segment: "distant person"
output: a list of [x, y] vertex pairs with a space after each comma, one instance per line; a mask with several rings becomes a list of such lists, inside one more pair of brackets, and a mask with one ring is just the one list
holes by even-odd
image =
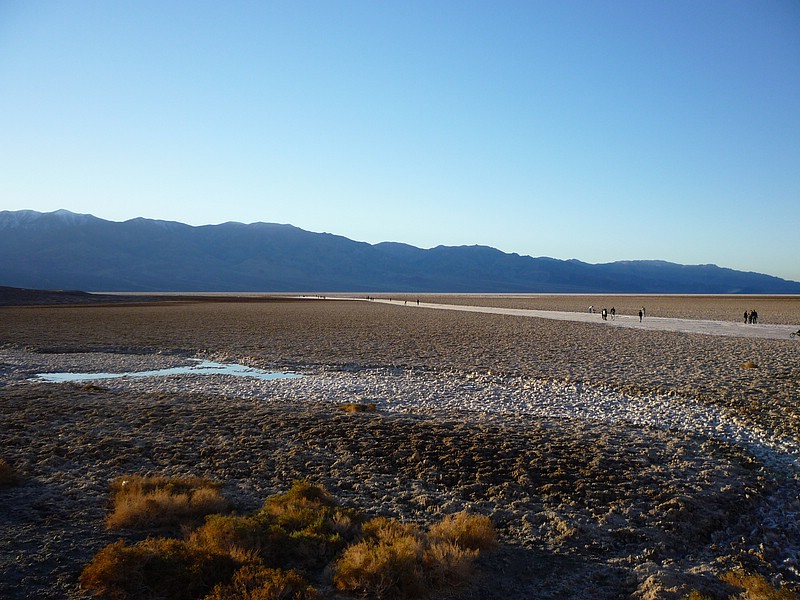
[[607, 311], [604, 307], [601, 312], [601, 316], [603, 321], [607, 320]]
[[613, 321], [615, 318], [616, 310], [615, 312], [615, 307], [612, 307], [610, 311], [611, 317]]
[[758, 320], [758, 315], [757, 311], [753, 310], [751, 312], [751, 323], [756, 324], [757, 324]]
[[638, 313], [639, 319], [641, 323], [643, 318], [644, 313], [644, 309], [640, 309]]
[[748, 325], [749, 321], [750, 316], [748, 311], [746, 309], [744, 312], [744, 323]]
[[594, 309], [593, 305], [590, 305], [588, 309], [588, 311], [591, 315], [592, 314], [594, 313]]

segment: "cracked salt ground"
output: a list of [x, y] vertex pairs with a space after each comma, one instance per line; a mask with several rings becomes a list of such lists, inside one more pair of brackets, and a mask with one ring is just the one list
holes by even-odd
[[539, 381], [520, 381], [505, 385], [477, 382], [465, 383], [461, 380], [444, 378], [419, 378], [409, 374], [369, 373], [361, 372], [357, 374], [332, 374], [316, 375], [289, 382], [278, 382], [263, 391], [267, 401], [297, 401], [298, 396], [329, 402], [359, 401], [375, 403], [379, 409], [398, 412], [469, 411], [481, 413], [485, 418], [523, 419], [527, 416], [588, 419], [613, 423], [624, 422], [636, 425], [688, 431], [744, 446], [763, 462], [783, 471], [800, 471], [797, 443], [789, 439], [776, 439], [767, 432], [747, 424], [722, 409], [674, 396], [647, 395], [636, 397], [580, 384]]
[[[778, 439], [720, 408], [702, 404], [673, 395], [626, 395], [609, 389], [570, 382], [520, 378], [499, 378], [488, 374], [438, 373], [415, 374], [409, 371], [383, 369], [351, 372], [321, 370], [308, 373], [301, 379], [265, 381], [228, 375], [201, 376], [189, 374], [133, 379], [117, 379], [100, 382], [101, 387], [124, 392], [173, 395], [200, 394], [212, 398], [246, 399], [254, 404], [323, 407], [348, 402], [374, 402], [383, 413], [419, 414], [456, 422], [465, 420], [503, 423], [525, 428], [535, 418], [576, 419], [588, 422], [643, 426], [663, 430], [680, 430], [732, 442], [747, 449], [762, 462], [785, 474], [784, 485], [760, 504], [758, 523], [749, 537], [783, 548], [779, 551], [784, 569], [797, 575], [798, 556], [795, 539], [800, 539], [798, 525], [797, 447], [790, 441]], [[73, 355], [40, 355], [14, 356], [0, 352], [4, 367], [3, 380], [26, 379], [34, 366], [37, 372], [63, 369], [66, 361], [82, 369], [80, 359]], [[119, 371], [121, 361], [149, 369], [186, 364], [187, 360], [176, 356], [85, 355], [92, 364], [92, 369]], [[645, 579], [651, 569], [659, 570], [649, 562], [643, 562], [635, 571]], [[592, 524], [576, 514], [572, 521], [588, 528]], [[542, 536], [533, 528], [530, 535]], [[228, 357], [212, 357], [223, 362]]]
[[527, 416], [587, 419], [612, 423], [624, 422], [636, 425], [688, 431], [744, 446], [763, 463], [782, 472], [800, 473], [800, 449], [794, 440], [777, 438], [722, 409], [675, 396], [648, 395], [632, 396], [597, 387], [573, 383], [521, 379], [502, 384], [492, 381], [490, 377], [478, 376], [466, 382], [461, 378], [438, 375], [422, 377], [407, 373], [361, 371], [357, 373], [325, 372], [292, 379], [267, 381], [230, 374], [195, 375], [190, 372], [166, 376], [151, 376], [102, 382], [108, 387], [119, 389], [146, 390], [173, 393], [191, 391], [285, 403], [305, 402], [310, 403], [374, 402], [379, 409], [392, 412], [415, 413], [468, 411], [481, 414], [483, 418], [523, 419]]

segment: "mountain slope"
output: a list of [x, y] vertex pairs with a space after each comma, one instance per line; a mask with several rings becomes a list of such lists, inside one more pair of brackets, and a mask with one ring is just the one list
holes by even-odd
[[311, 233], [289, 225], [265, 223], [231, 223], [194, 227], [185, 224], [139, 218], [120, 223], [61, 210], [51, 213], [0, 211], [0, 285], [45, 289], [78, 289], [90, 291], [311, 291], [510, 293], [800, 293], [800, 284], [761, 274], [742, 272], [710, 265], [687, 266], [657, 261], [631, 261], [594, 265], [574, 260], [565, 261], [508, 254], [485, 246], [438, 247], [427, 250], [399, 243], [369, 244], [326, 233]]

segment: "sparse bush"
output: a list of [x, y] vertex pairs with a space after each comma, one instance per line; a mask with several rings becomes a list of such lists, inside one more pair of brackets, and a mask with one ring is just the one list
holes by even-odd
[[375, 403], [345, 403], [337, 406], [338, 409], [348, 413], [369, 412], [373, 412], [377, 411]]
[[254, 552], [261, 556], [287, 536], [284, 532], [271, 528], [262, 521], [251, 517], [214, 514], [207, 517], [206, 522], [190, 535], [190, 541], [195, 544], [212, 552], [225, 553], [229, 554], [237, 550], [248, 552]]
[[219, 584], [214, 589], [204, 600], [316, 600], [317, 596], [316, 590], [296, 571], [282, 571], [261, 566], [246, 566], [237, 571], [229, 584]]
[[190, 535], [190, 541], [213, 552], [234, 553], [239, 552], [239, 556], [254, 556], [260, 562], [269, 567], [296, 567], [306, 569], [324, 565], [357, 536], [361, 520], [357, 512], [336, 506], [335, 500], [324, 488], [299, 481], [288, 492], [270, 497], [261, 510], [251, 516], [213, 515], [206, 518], [206, 522]]
[[731, 571], [721, 577], [722, 581], [736, 588], [744, 590], [731, 599], [740, 600], [798, 600], [800, 596], [788, 590], [781, 590], [776, 588], [767, 581], [763, 576], [755, 574], [749, 574], [739, 571]]
[[329, 561], [355, 536], [359, 520], [356, 513], [336, 506], [336, 500], [322, 487], [301, 481], [295, 483], [287, 493], [270, 497], [256, 517], [286, 536], [280, 544], [274, 557], [276, 566], [287, 566], [296, 563], [308, 567], [323, 564]]
[[710, 596], [704, 595], [696, 590], [692, 590], [690, 593], [682, 597], [681, 596], [681, 600], [714, 600]]
[[[756, 574], [748, 574], [741, 571], [731, 571], [721, 576], [720, 580], [729, 586], [725, 596], [726, 600], [799, 600], [800, 596], [795, 592], [784, 589], [779, 589], [769, 583], [763, 576]], [[693, 590], [689, 593], [681, 597], [681, 600], [712, 600], [712, 596], [705, 595], [697, 590]], [[731, 590], [740, 590], [731, 594]], [[716, 594], [714, 598], [720, 598]]]
[[423, 557], [423, 563], [429, 587], [433, 590], [462, 586], [473, 573], [473, 562], [480, 552], [476, 549], [469, 549], [449, 541], [432, 541], [425, 549]]
[[307, 482], [296, 482], [289, 491], [284, 494], [274, 496], [269, 498], [260, 512], [261, 518], [269, 518], [277, 524], [292, 531], [311, 529], [318, 530], [322, 528], [326, 517], [332, 512], [335, 502], [324, 488], [312, 485]]
[[133, 528], [169, 526], [198, 521], [207, 515], [222, 512], [228, 509], [229, 505], [219, 491], [220, 485], [203, 478], [146, 477], [133, 475], [118, 478], [111, 484], [112, 498], [112, 510], [106, 520], [107, 528], [114, 529], [129, 527]]
[[163, 538], [150, 538], [131, 546], [121, 540], [100, 550], [89, 565], [84, 568], [79, 580], [82, 586], [95, 594], [114, 600], [130, 600], [155, 596], [168, 600], [193, 600], [207, 594], [215, 585], [229, 581], [239, 565], [229, 556], [209, 552], [185, 541]]
[[[473, 561], [480, 551], [496, 545], [494, 529], [489, 518], [462, 514], [447, 517], [425, 533], [417, 526], [378, 516], [365, 522], [357, 512], [339, 507], [332, 496], [322, 487], [299, 481], [288, 492], [270, 497], [261, 510], [250, 516], [214, 514], [206, 517], [205, 523], [187, 535], [186, 540], [151, 538], [130, 546], [121, 540], [102, 549], [80, 575], [80, 583], [93, 593], [115, 600], [133, 600], [158, 597], [167, 600], [223, 600], [316, 599], [316, 592], [296, 571], [279, 571], [279, 567], [320, 573], [341, 552], [333, 570], [333, 583], [338, 590], [379, 599], [422, 599], [463, 584], [471, 574]], [[138, 498], [148, 506], [132, 513], [148, 515], [136, 523], [162, 523], [166, 520], [156, 513], [183, 514], [183, 507], [204, 491], [217, 491], [199, 486], [206, 481], [140, 478], [115, 481], [115, 506], [125, 499]]]
[[462, 586], [471, 574], [473, 562], [481, 550], [494, 547], [496, 543], [494, 528], [488, 518], [461, 513], [433, 526], [426, 536], [417, 526], [380, 517], [369, 520], [362, 527], [362, 541], [347, 548], [335, 566], [334, 584], [338, 590], [378, 598], [392, 598], [397, 599], [429, 597], [444, 589]]
[[415, 534], [399, 535], [393, 529], [391, 538], [379, 540], [370, 539], [359, 542], [347, 548], [337, 563], [334, 578], [334, 584], [338, 590], [358, 594], [372, 598], [422, 598], [426, 595], [427, 589], [422, 561], [423, 553], [423, 540]]
[[0, 458], [0, 488], [10, 487], [19, 483], [20, 477], [16, 470], [2, 458]]
[[497, 546], [497, 541], [495, 529], [490, 519], [486, 516], [469, 514], [465, 512], [461, 512], [454, 515], [448, 515], [440, 522], [430, 527], [429, 536], [433, 539], [452, 543], [466, 549], [481, 551], [489, 550]]
[[285, 510], [300, 507], [333, 507], [337, 504], [334, 498], [324, 487], [316, 485], [304, 480], [296, 481], [286, 493], [274, 495], [267, 499], [263, 509], [275, 514], [279, 514]]

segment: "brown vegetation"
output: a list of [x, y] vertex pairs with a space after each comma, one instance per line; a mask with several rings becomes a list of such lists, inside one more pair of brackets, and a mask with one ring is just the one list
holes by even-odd
[[376, 412], [376, 403], [345, 403], [337, 406], [338, 409], [348, 413], [371, 412]]
[[174, 526], [189, 522], [197, 522], [207, 515], [226, 511], [229, 503], [219, 492], [220, 484], [201, 478], [176, 478], [129, 475], [115, 479], [111, 485], [111, 495], [112, 509], [106, 520], [107, 527], [111, 529]]
[[147, 598], [153, 595], [170, 600], [195, 600], [202, 597], [216, 585], [230, 580], [238, 565], [231, 557], [223, 554], [210, 552], [197, 545], [181, 540], [165, 538], [149, 538], [134, 545], [129, 545], [120, 540], [100, 550], [89, 565], [84, 569], [80, 577], [80, 584], [97, 595], [114, 600], [130, 600]]
[[[363, 518], [354, 511], [337, 506], [335, 499], [322, 487], [298, 481], [287, 493], [270, 497], [259, 511], [250, 516], [212, 515], [184, 539], [150, 538], [132, 545], [121, 540], [102, 549], [85, 568], [80, 578], [81, 585], [97, 595], [117, 600], [135, 600], [153, 595], [170, 600], [225, 600], [229, 599], [256, 600], [281, 599], [313, 600], [317, 593], [297, 571], [320, 573], [336, 556], [341, 555], [335, 566], [334, 583], [339, 590], [379, 598], [424, 598], [445, 587], [462, 585], [470, 575], [472, 561], [482, 549], [492, 548], [496, 543], [495, 532], [487, 518], [463, 514], [450, 518], [424, 535], [418, 527], [383, 518], [369, 520], [360, 527]], [[137, 481], [136, 486], [147, 490], [185, 489], [188, 481], [159, 478], [158, 485], [147, 480]]]
[[234, 575], [230, 583], [217, 585], [210, 594], [206, 596], [204, 600], [315, 600], [318, 596], [316, 590], [296, 571], [283, 571], [255, 565], [241, 567]]
[[693, 590], [680, 600], [794, 600], [800, 599], [800, 595], [792, 591], [776, 587], [768, 582], [762, 575], [746, 573], [740, 570], [726, 572], [720, 577], [720, 581], [727, 585], [730, 591], [723, 596], [716, 594], [712, 596], [704, 594], [697, 590]]
[[741, 571], [731, 571], [722, 576], [721, 580], [741, 591], [731, 597], [732, 600], [798, 600], [800, 595], [788, 590], [777, 588], [768, 582], [763, 576], [756, 574], [748, 574]]
[[366, 522], [362, 529], [363, 540], [347, 548], [336, 564], [334, 578], [337, 589], [371, 598], [419, 599], [441, 594], [444, 589], [458, 588], [467, 582], [472, 572], [472, 563], [481, 550], [492, 548], [497, 544], [494, 529], [487, 517], [460, 513], [432, 526], [426, 535], [418, 527], [379, 517]]

